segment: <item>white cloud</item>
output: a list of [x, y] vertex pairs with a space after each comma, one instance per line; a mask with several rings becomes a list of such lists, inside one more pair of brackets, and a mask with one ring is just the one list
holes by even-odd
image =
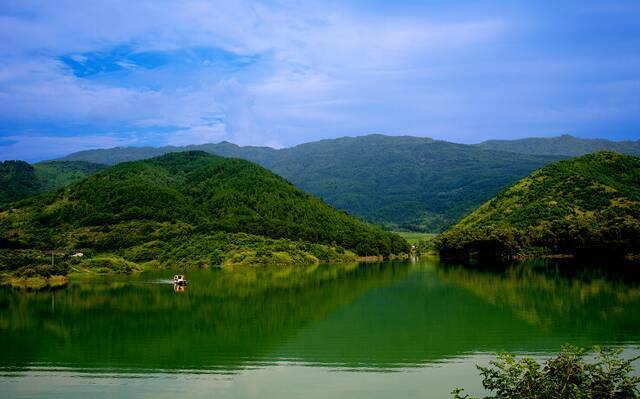
[[[55, 57], [69, 53], [75, 61], [83, 63], [88, 60], [83, 51], [107, 50], [112, 46], [129, 43], [139, 50], [162, 50], [203, 46], [223, 48], [241, 54], [265, 54], [270, 60], [264, 71], [238, 86], [244, 86], [243, 91], [289, 103], [287, 109], [295, 103], [339, 100], [343, 95], [338, 92], [346, 81], [354, 82], [363, 70], [408, 67], [415, 59], [435, 50], [466, 45], [487, 39], [501, 31], [503, 24], [495, 21], [432, 22], [421, 19], [372, 18], [329, 9], [324, 10], [303, 6], [282, 8], [249, 1], [211, 1], [193, 0], [164, 3], [153, 1], [101, 1], [83, 2], [63, 0], [54, 3], [24, 2], [13, 5], [13, 16], [3, 16], [4, 29], [0, 29], [0, 53], [5, 55], [6, 64], [0, 68], [0, 117], [23, 118], [84, 119], [89, 122], [148, 125], [154, 121], [164, 125], [196, 126], [203, 124], [203, 119], [223, 108], [229, 109], [230, 129], [238, 132], [256, 130], [250, 123], [253, 98], [244, 94], [244, 106], [235, 98], [228, 97], [220, 101], [209, 88], [216, 84], [214, 75], [206, 78], [213, 82], [169, 90], [136, 87], [134, 82], [105, 82], [75, 78]], [[116, 63], [127, 69], [138, 69], [136, 64], [123, 60]], [[29, 11], [30, 18], [21, 18], [19, 11]]]
[[[291, 144], [319, 137], [376, 131], [434, 135], [444, 132], [488, 130], [498, 119], [510, 128], [509, 121], [522, 116], [555, 122], [562, 117], [549, 111], [554, 105], [536, 104], [534, 98], [561, 98], [557, 95], [543, 97], [537, 82], [546, 82], [545, 89], [559, 91], [557, 83], [589, 64], [582, 60], [554, 60], [532, 56], [511, 59], [502, 53], [507, 47], [492, 48], [499, 60], [483, 56], [483, 47], [504, 42], [517, 27], [498, 9], [468, 14], [458, 12], [436, 15], [425, 13], [376, 13], [364, 8], [355, 10], [342, 3], [277, 1], [265, 2], [242, 0], [189, 0], [165, 2], [153, 0], [111, 0], [42, 2], [23, 0], [0, 8], [0, 65], [0, 122], [30, 129], [31, 123], [96, 127], [96, 132], [145, 131], [144, 139], [152, 143], [183, 144], [224, 139], [241, 144], [274, 145]], [[204, 59], [180, 68], [170, 65], [150, 69], [129, 59], [113, 60], [124, 69], [117, 73], [81, 78], [59, 60], [62, 55], [84, 65], [92, 64], [90, 54], [105, 52], [124, 45], [138, 51], [189, 50], [200, 47], [226, 50], [229, 56], [256, 59], [252, 65], [239, 66], [228, 60]], [[635, 86], [626, 88], [620, 85], [603, 93], [613, 100], [602, 110], [618, 110]], [[637, 109], [637, 100], [621, 112]], [[568, 103], [554, 109], [572, 109]], [[637, 74], [624, 79], [637, 82]], [[629, 65], [614, 59], [606, 62]]]

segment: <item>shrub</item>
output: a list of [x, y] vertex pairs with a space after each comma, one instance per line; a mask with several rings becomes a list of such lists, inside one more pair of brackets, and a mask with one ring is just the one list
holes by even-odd
[[68, 272], [68, 266], [63, 263], [57, 263], [53, 266], [49, 264], [44, 264], [33, 266], [25, 266], [20, 268], [15, 272], [16, 276], [21, 277], [35, 277], [39, 276], [43, 277], [58, 276], [65, 276]]
[[[477, 366], [483, 378], [483, 386], [495, 395], [485, 397], [485, 399], [551, 399], [556, 398], [585, 399], [616, 398], [623, 399], [640, 398], [640, 377], [632, 375], [633, 367], [632, 363], [640, 358], [624, 359], [620, 357], [622, 349], [608, 349], [594, 348], [595, 358], [593, 364], [584, 359], [585, 351], [566, 345], [558, 356], [548, 360], [542, 365], [530, 358], [516, 359], [513, 354], [505, 353], [498, 355], [497, 359], [490, 362], [490, 367]], [[453, 399], [473, 399], [464, 393], [463, 389], [459, 388], [452, 391]]]
[[141, 270], [141, 268], [136, 264], [116, 256], [103, 256], [91, 259], [84, 261], [89, 267], [100, 273], [128, 273]]

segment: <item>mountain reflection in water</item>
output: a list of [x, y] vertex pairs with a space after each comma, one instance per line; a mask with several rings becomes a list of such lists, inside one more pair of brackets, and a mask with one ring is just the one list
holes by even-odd
[[566, 342], [585, 347], [597, 344], [635, 346], [640, 342], [640, 287], [637, 269], [606, 267], [599, 268], [532, 262], [503, 267], [449, 265], [431, 258], [413, 262], [388, 262], [376, 264], [324, 265], [301, 268], [246, 268], [188, 271], [189, 287], [175, 291], [171, 284], [157, 284], [175, 271], [146, 272], [139, 275], [77, 280], [59, 291], [31, 292], [4, 289], [0, 290], [0, 338], [4, 344], [0, 359], [7, 381], [14, 381], [30, 370], [98, 372], [119, 375], [174, 373], [237, 374], [247, 370], [280, 367], [284, 364], [326, 368], [338, 372], [401, 372], [433, 365], [454, 371], [462, 358], [505, 350], [542, 355], [555, 352]]

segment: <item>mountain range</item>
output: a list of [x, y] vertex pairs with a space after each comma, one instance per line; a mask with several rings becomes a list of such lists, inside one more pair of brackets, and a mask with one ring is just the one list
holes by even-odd
[[[226, 142], [178, 147], [121, 147], [77, 152], [57, 160], [32, 165], [34, 170], [61, 165], [58, 169], [70, 170], [75, 167], [74, 178], [50, 179], [48, 184], [36, 183], [35, 173], [28, 179], [14, 177], [15, 168], [0, 167], [0, 181], [10, 181], [0, 187], [0, 207], [23, 197], [63, 186], [93, 172], [86, 163], [110, 165], [153, 157], [174, 152], [198, 150], [227, 157], [242, 158], [259, 164], [282, 176], [300, 188], [323, 199], [330, 205], [392, 229], [434, 232], [442, 231], [503, 189], [534, 170], [555, 161], [573, 156], [605, 149], [633, 155], [640, 153], [640, 141], [614, 141], [594, 139], [581, 139], [566, 135], [553, 138], [534, 138], [515, 140], [493, 140], [474, 145], [458, 144], [421, 137], [370, 135], [317, 141], [283, 149], [265, 147], [239, 146]], [[29, 167], [23, 162], [22, 169]], [[104, 166], [96, 166], [96, 171]]]
[[242, 158], [255, 162], [282, 176], [300, 188], [321, 198], [331, 205], [368, 220], [396, 229], [438, 232], [443, 230], [480, 204], [489, 199], [503, 188], [541, 166], [557, 160], [562, 157], [518, 154], [483, 149], [478, 147], [418, 137], [370, 135], [317, 141], [279, 150], [266, 147], [242, 147], [226, 142], [183, 147], [131, 147], [85, 151], [69, 155], [61, 160], [85, 161], [101, 163], [115, 163], [154, 156], [176, 151], [199, 150], [222, 156]]

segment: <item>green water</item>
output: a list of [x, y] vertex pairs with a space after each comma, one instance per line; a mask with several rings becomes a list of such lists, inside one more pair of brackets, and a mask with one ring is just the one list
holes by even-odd
[[167, 281], [175, 273], [171, 271], [73, 281], [64, 289], [39, 293], [4, 289], [0, 293], [0, 396], [4, 398], [68, 397], [72, 398], [155, 397], [278, 398], [446, 398], [453, 387], [463, 386], [480, 393], [480, 382], [474, 364], [487, 362], [495, 351], [507, 350], [541, 357], [557, 351], [564, 342], [586, 347], [596, 344], [622, 346], [633, 354], [640, 343], [640, 269], [630, 266], [580, 267], [568, 264], [527, 264], [505, 267], [447, 265], [430, 259], [408, 262], [300, 268], [247, 268], [231, 270], [201, 270], [184, 272], [192, 283], [180, 293]]

